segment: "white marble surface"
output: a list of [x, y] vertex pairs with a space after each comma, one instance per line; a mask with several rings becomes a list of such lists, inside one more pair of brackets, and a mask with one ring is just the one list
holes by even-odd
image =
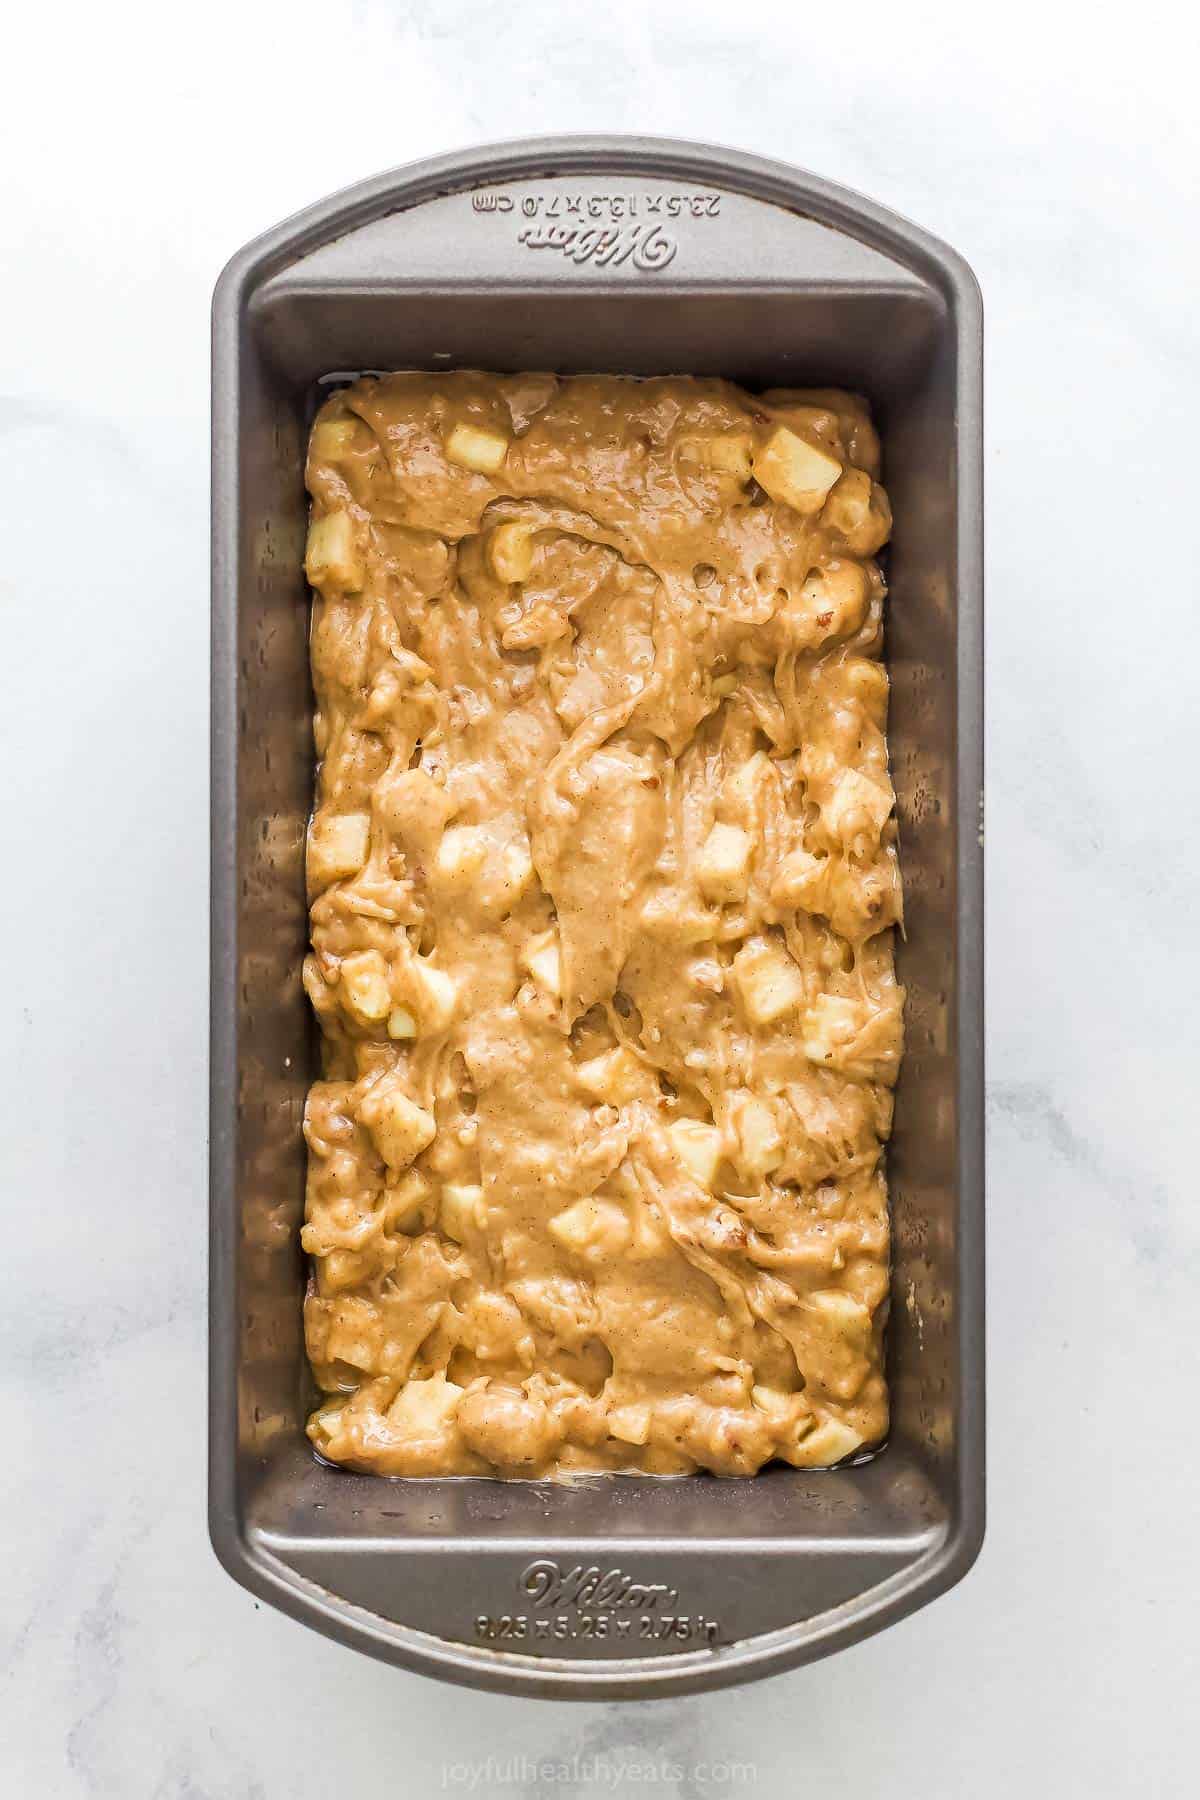
[[[7, 24], [0, 437], [3, 472], [4, 1026], [3, 1629], [0, 1792], [22, 1799], [312, 1800], [454, 1791], [442, 1759], [498, 1760], [474, 1790], [546, 1796], [646, 1792], [1075, 1798], [1195, 1792], [1195, 1332], [1199, 1213], [1191, 1186], [1197, 1061], [1196, 594], [1196, 27], [1189, 17], [1013, 1], [1001, 11], [923, 0], [816, 11], [791, 4], [395, 2], [89, 6], [21, 9]], [[988, 307], [991, 1523], [983, 1558], [961, 1589], [878, 1639], [806, 1671], [692, 1701], [578, 1707], [466, 1694], [371, 1663], [256, 1605], [217, 1568], [203, 1524], [206, 920], [207, 304], [217, 270], [239, 242], [312, 198], [393, 162], [481, 139], [570, 128], [649, 130], [722, 140], [803, 163], [893, 204], [958, 245], [978, 270]], [[507, 1759], [569, 1758], [585, 1757], [581, 1778], [500, 1780]], [[757, 1765], [740, 1789], [709, 1768], [725, 1758]], [[662, 1755], [657, 1783], [625, 1770]]]

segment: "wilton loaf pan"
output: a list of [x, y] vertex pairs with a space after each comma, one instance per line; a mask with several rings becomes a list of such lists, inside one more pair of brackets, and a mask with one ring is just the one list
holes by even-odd
[[[811, 175], [737, 152], [663, 140], [567, 136], [443, 156], [378, 177], [317, 205], [241, 250], [223, 273], [214, 298], [210, 1524], [220, 1561], [250, 1591], [335, 1638], [405, 1666], [473, 1685], [529, 1694], [607, 1698], [690, 1692], [809, 1661], [899, 1619], [962, 1578], [983, 1535], [982, 500], [982, 309], [972, 273], [954, 252], [885, 210]], [[467, 1479], [392, 1481], [335, 1470], [316, 1459], [302, 1430], [310, 1394], [302, 1334], [303, 1104], [317, 1049], [298, 975], [308, 936], [302, 856], [313, 783], [303, 469], [306, 430], [324, 381], [364, 370], [442, 367], [724, 375], [746, 386], [845, 385], [868, 395], [877, 415], [894, 515], [886, 653], [893, 684], [890, 736], [906, 888], [907, 1048], [889, 1162], [893, 1218], [889, 1443], [872, 1459], [824, 1473], [776, 1467], [753, 1479], [599, 1477], [564, 1485]]]

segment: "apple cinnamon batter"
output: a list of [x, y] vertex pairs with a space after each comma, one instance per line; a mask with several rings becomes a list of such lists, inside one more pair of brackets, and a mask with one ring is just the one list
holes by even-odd
[[749, 1475], [770, 1459], [825, 1466], [880, 1440], [888, 1418], [880, 1349], [889, 1269], [883, 1153], [903, 1038], [891, 939], [902, 907], [885, 731], [888, 679], [880, 660], [884, 583], [873, 559], [891, 528], [875, 433], [864, 402], [840, 391], [749, 394], [718, 380], [441, 374], [365, 378], [331, 396], [314, 423], [308, 465], [318, 797], [307, 846], [313, 945], [304, 980], [323, 1032], [324, 1074], [307, 1101], [307, 1350], [324, 1398], [308, 1428], [329, 1460], [381, 1474], [547, 1476], [587, 1469]]

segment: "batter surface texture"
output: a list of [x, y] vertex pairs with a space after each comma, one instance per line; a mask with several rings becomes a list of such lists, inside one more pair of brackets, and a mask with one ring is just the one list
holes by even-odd
[[366, 378], [331, 395], [313, 427], [307, 467], [318, 793], [307, 849], [313, 944], [304, 979], [323, 1032], [324, 1074], [307, 1101], [307, 1348], [323, 1398], [308, 1431], [323, 1457], [380, 1474], [543, 1476], [598, 1469], [747, 1475], [774, 1457], [801, 1466], [828, 1465], [882, 1439], [888, 1419], [880, 1350], [888, 1282], [888, 1214], [882, 1159], [903, 1040], [892, 940], [902, 910], [885, 731], [889, 681], [880, 660], [884, 583], [874, 560], [891, 526], [866, 404], [843, 392], [745, 393], [723, 381], [446, 374]]

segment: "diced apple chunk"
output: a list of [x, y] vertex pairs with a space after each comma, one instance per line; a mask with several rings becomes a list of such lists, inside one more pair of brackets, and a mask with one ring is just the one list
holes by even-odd
[[383, 1161], [393, 1170], [402, 1171], [432, 1142], [437, 1130], [433, 1116], [415, 1103], [396, 1086], [390, 1084], [374, 1088], [359, 1104], [357, 1117], [368, 1130]]
[[370, 817], [367, 813], [333, 814], [317, 815], [310, 826], [308, 834], [306, 867], [309, 887], [315, 894], [335, 881], [353, 877], [360, 870], [367, 859], [370, 837]]
[[448, 973], [433, 966], [422, 958], [413, 959], [408, 981], [414, 993], [421, 1027], [425, 1032], [434, 1033], [444, 1030], [453, 1017], [456, 1009], [458, 992], [456, 982]]
[[392, 1003], [386, 962], [379, 951], [367, 950], [344, 958], [340, 965], [339, 988], [346, 1009], [357, 1022], [367, 1025], [377, 1023], [389, 1015]]
[[780, 863], [771, 888], [771, 897], [774, 905], [801, 908], [807, 911], [825, 911], [822, 901], [822, 887], [828, 868], [828, 859], [822, 859], [801, 848], [796, 848], [787, 854]]
[[439, 878], [452, 890], [470, 894], [472, 904], [485, 912], [501, 917], [510, 913], [532, 884], [534, 869], [529, 849], [524, 842], [509, 842], [500, 846], [490, 831], [481, 826], [457, 826], [445, 832], [437, 851], [436, 868]]
[[822, 808], [823, 821], [832, 834], [842, 843], [849, 846], [864, 836], [877, 839], [891, 811], [893, 803], [892, 793], [856, 769], [844, 769], [839, 775], [831, 795]]
[[340, 1395], [336, 1399], [326, 1402], [312, 1415], [307, 1427], [308, 1436], [318, 1443], [318, 1448], [325, 1447], [340, 1433], [347, 1396]]
[[453, 427], [445, 443], [445, 452], [448, 461], [467, 470], [488, 475], [495, 474], [505, 462], [510, 440], [498, 433], [466, 423], [459, 423]]
[[608, 1415], [607, 1421], [609, 1434], [619, 1441], [635, 1446], [642, 1446], [647, 1443], [650, 1431], [651, 1413], [649, 1405], [642, 1403], [632, 1403], [613, 1408]]
[[745, 896], [752, 843], [748, 833], [736, 826], [719, 823], [713, 826], [697, 858], [696, 871], [699, 885], [706, 898], [720, 902], [733, 902]]
[[420, 1438], [441, 1433], [452, 1420], [465, 1390], [460, 1386], [447, 1380], [443, 1373], [425, 1380], [415, 1379], [407, 1382], [388, 1409], [387, 1420], [391, 1430], [403, 1438]]
[[533, 535], [530, 526], [511, 520], [498, 526], [491, 532], [488, 542], [488, 556], [493, 572], [499, 581], [511, 584], [524, 582], [531, 572], [533, 553]]
[[590, 1097], [604, 1104], [620, 1106], [652, 1090], [652, 1078], [646, 1068], [626, 1046], [618, 1046], [579, 1064], [575, 1072], [580, 1085]]
[[548, 1232], [564, 1249], [585, 1256], [595, 1253], [606, 1257], [619, 1255], [630, 1243], [631, 1229], [623, 1209], [614, 1201], [589, 1196], [577, 1201], [549, 1221]]
[[416, 1022], [410, 1011], [403, 1007], [397, 1007], [392, 1010], [388, 1017], [387, 1026], [388, 1035], [392, 1040], [401, 1041], [414, 1039], [417, 1034]]
[[453, 797], [422, 768], [411, 768], [389, 777], [376, 789], [379, 811], [389, 828], [403, 839], [419, 845], [441, 831], [456, 809]]
[[751, 1094], [745, 1094], [731, 1107], [738, 1144], [738, 1164], [747, 1174], [759, 1180], [779, 1165], [783, 1158], [784, 1146], [774, 1112], [767, 1102]]
[[760, 486], [775, 500], [786, 503], [803, 513], [813, 513], [821, 508], [829, 491], [842, 473], [842, 463], [827, 451], [812, 444], [785, 426], [778, 426], [753, 459], [753, 474]]
[[505, 846], [501, 856], [501, 867], [499, 887], [499, 901], [502, 910], [511, 910], [531, 887], [534, 874], [534, 868], [530, 852], [521, 844], [514, 843]]
[[758, 939], [747, 942], [732, 961], [732, 977], [746, 1014], [752, 1023], [759, 1025], [771, 1024], [788, 1014], [797, 1011], [805, 999], [805, 984], [800, 969], [782, 945], [766, 939]]
[[862, 1028], [863, 1016], [860, 1006], [855, 1000], [830, 994], [820, 994], [806, 1014], [803, 1024], [802, 1044], [806, 1057], [814, 1063], [835, 1066]]
[[439, 1221], [441, 1229], [446, 1235], [461, 1243], [466, 1242], [472, 1233], [483, 1229], [486, 1223], [483, 1188], [478, 1184], [448, 1183], [442, 1187], [439, 1205]]
[[406, 1233], [414, 1231], [423, 1220], [424, 1210], [432, 1192], [429, 1180], [417, 1170], [410, 1168], [396, 1183], [385, 1187], [382, 1212], [385, 1231]]
[[712, 941], [719, 924], [719, 914], [696, 907], [695, 899], [676, 887], [665, 887], [651, 893], [643, 904], [640, 916], [642, 927], [649, 935], [684, 945], [692, 945]]
[[350, 592], [361, 591], [365, 577], [364, 565], [356, 542], [354, 524], [350, 514], [343, 510], [338, 510], [311, 521], [308, 533], [305, 562], [307, 578], [311, 586], [322, 590], [327, 586]]
[[851, 1427], [833, 1418], [828, 1418], [804, 1436], [791, 1459], [795, 1464], [806, 1467], [830, 1467], [863, 1446], [864, 1441], [861, 1435]]
[[487, 833], [479, 826], [456, 826], [445, 831], [439, 844], [436, 857], [436, 866], [439, 877], [450, 885], [459, 885], [468, 883], [479, 874], [486, 862], [491, 843]]
[[521, 954], [521, 964], [540, 986], [555, 997], [561, 996], [561, 961], [557, 932], [552, 928], [530, 941]]
[[713, 1189], [717, 1169], [723, 1154], [723, 1140], [720, 1131], [699, 1121], [683, 1119], [676, 1121], [667, 1127], [667, 1134], [677, 1155], [690, 1174], [702, 1187]]

